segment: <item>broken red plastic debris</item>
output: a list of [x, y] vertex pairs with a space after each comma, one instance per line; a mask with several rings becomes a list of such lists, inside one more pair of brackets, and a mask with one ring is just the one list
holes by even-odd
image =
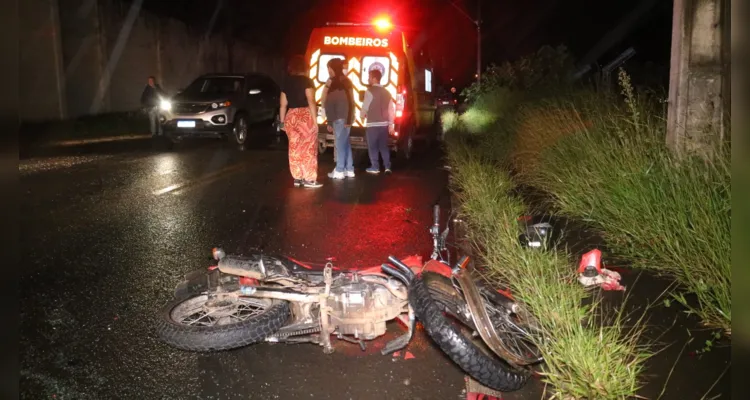
[[601, 284], [601, 288], [606, 291], [624, 291], [625, 287], [620, 284], [616, 281], [609, 281]]
[[579, 265], [578, 274], [583, 273], [587, 267], [595, 267], [598, 274], [602, 274], [601, 265], [601, 250], [595, 249], [590, 251], [583, 255], [581, 261]]
[[405, 360], [414, 359], [415, 357], [410, 351], [406, 351], [405, 354]]
[[514, 299], [511, 293], [509, 288], [505, 290], [501, 289], [496, 289], [497, 292], [511, 299]]
[[396, 358], [400, 357], [400, 353], [401, 355], [400, 351], [397, 351], [393, 353], [393, 357]]
[[212, 271], [218, 268], [218, 265], [213, 265], [215, 266], [209, 266], [208, 269], [210, 271]]

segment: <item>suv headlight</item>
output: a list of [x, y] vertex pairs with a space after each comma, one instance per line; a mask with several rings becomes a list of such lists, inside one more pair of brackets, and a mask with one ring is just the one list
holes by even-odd
[[164, 111], [170, 111], [172, 107], [172, 103], [169, 100], [163, 99], [160, 102], [160, 109]]
[[231, 101], [223, 101], [225, 102], [213, 103], [211, 104], [211, 108], [214, 109], [223, 108], [231, 106]]

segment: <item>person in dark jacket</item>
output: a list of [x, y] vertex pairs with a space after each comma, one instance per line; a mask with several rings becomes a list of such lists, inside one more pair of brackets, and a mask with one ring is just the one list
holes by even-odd
[[150, 123], [150, 129], [152, 136], [161, 135], [162, 133], [162, 128], [159, 119], [159, 107], [163, 91], [159, 85], [155, 83], [155, 79], [153, 76], [149, 76], [147, 85], [145, 87], [140, 100], [142, 106], [147, 110]]
[[336, 153], [336, 166], [333, 172], [329, 173], [330, 178], [335, 179], [354, 178], [355, 174], [353, 164], [352, 151], [349, 137], [354, 118], [355, 105], [353, 97], [353, 86], [351, 82], [345, 75], [344, 60], [337, 58], [329, 60], [327, 66], [331, 77], [326, 83], [324, 91], [324, 108], [328, 125], [328, 131], [334, 133]]

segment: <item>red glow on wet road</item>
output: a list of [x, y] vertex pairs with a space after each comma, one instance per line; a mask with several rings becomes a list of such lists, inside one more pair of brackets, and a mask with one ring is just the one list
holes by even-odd
[[[356, 178], [377, 180], [364, 187], [357, 186], [358, 182], [327, 182], [331, 187], [321, 189], [317, 192], [291, 189], [283, 193], [281, 219], [276, 222], [277, 231], [284, 241], [283, 251], [299, 259], [314, 261], [335, 257], [338, 261], [334, 264], [342, 268], [373, 267], [385, 261], [390, 254], [400, 258], [425, 252], [431, 245], [428, 226], [430, 206], [435, 196], [424, 190], [423, 183], [416, 180], [393, 176], [365, 176]], [[334, 193], [326, 193], [321, 190], [328, 190]]]

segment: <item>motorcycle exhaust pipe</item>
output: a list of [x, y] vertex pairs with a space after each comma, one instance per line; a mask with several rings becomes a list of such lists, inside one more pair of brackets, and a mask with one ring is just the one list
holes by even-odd
[[388, 257], [388, 260], [393, 264], [411, 281], [415, 276], [414, 272], [407, 266], [399, 260], [393, 256], [392, 255]]
[[392, 267], [387, 264], [382, 264], [381, 269], [386, 273], [398, 279], [402, 282], [407, 286], [409, 286], [411, 282], [412, 281], [403, 274], [396, 269]]

